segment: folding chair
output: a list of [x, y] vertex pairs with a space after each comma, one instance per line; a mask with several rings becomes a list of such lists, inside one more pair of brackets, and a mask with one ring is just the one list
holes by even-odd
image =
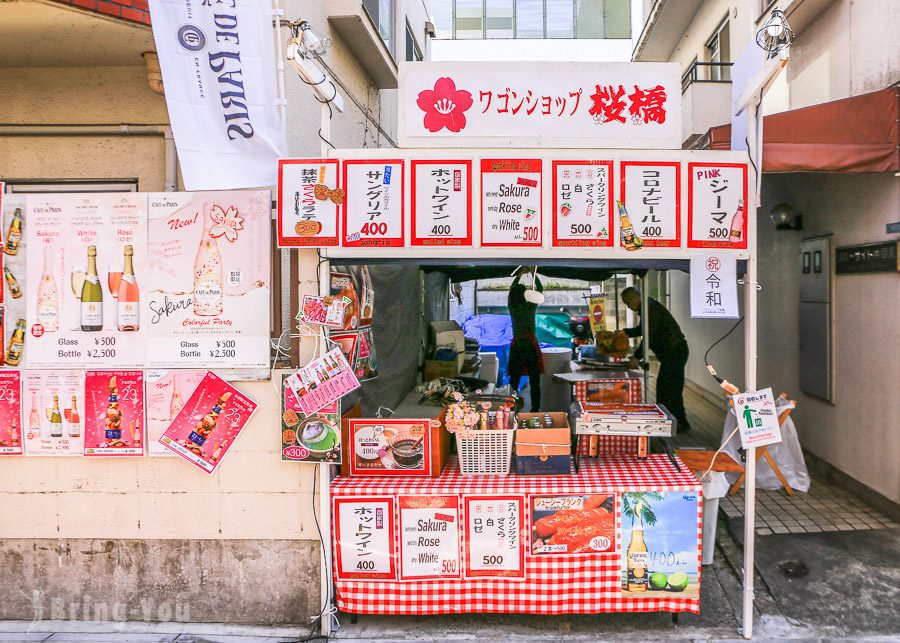
[[[764, 457], [772, 469], [781, 484], [789, 496], [793, 496], [794, 492], [767, 449], [767, 446], [756, 447], [756, 462], [762, 457]], [[778, 416], [779, 426], [783, 426], [784, 422], [796, 406], [796, 400], [789, 400], [790, 405], [781, 412]], [[746, 473], [742, 473], [729, 490], [729, 495], [735, 495], [740, 489], [745, 479]], [[788, 397], [786, 392], [782, 392], [779, 396], [780, 399], [788, 401]], [[733, 404], [729, 398], [729, 405]]]

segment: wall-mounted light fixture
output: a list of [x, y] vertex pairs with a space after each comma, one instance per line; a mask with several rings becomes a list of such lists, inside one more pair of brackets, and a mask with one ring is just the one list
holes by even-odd
[[772, 208], [769, 217], [775, 225], [776, 230], [802, 230], [802, 215], [795, 210], [792, 206], [786, 203], [780, 203]]

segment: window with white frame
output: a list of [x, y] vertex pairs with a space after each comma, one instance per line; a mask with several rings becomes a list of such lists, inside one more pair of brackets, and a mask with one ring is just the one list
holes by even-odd
[[731, 63], [730, 48], [730, 36], [729, 23], [727, 17], [716, 29], [706, 44], [707, 62], [712, 63], [709, 69], [709, 80], [715, 81], [730, 80], [730, 69], [721, 63]]

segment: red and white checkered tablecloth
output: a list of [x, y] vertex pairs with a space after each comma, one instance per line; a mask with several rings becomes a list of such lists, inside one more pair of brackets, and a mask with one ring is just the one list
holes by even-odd
[[[335, 580], [338, 609], [354, 614], [388, 614], [517, 613], [552, 614], [622, 612], [700, 612], [699, 588], [695, 597], [664, 591], [649, 591], [642, 595], [622, 595], [621, 548], [623, 544], [620, 499], [616, 495], [616, 552], [586, 555], [533, 555], [526, 543], [525, 580], [496, 578], [442, 579], [423, 581], [359, 581]], [[525, 497], [524, 529], [531, 530], [531, 495], [579, 495], [644, 491], [691, 491], [697, 493], [697, 583], [699, 579], [702, 530], [702, 486], [685, 465], [678, 472], [665, 454], [651, 454], [647, 460], [639, 461], [631, 454], [610, 454], [596, 458], [583, 458], [580, 472], [569, 476], [461, 476], [456, 458], [452, 458], [439, 478], [375, 477], [336, 478], [332, 484], [332, 497], [342, 499], [370, 496], [429, 495], [520, 495]], [[460, 502], [460, 526], [467, 524], [464, 503]], [[460, 547], [465, 552], [465, 529], [461, 529]], [[394, 551], [400, 551], [399, 535], [395, 533]], [[332, 540], [337, 547], [337, 535], [332, 533]]]

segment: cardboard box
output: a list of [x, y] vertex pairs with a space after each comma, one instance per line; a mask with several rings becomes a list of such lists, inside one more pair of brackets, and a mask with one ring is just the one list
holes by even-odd
[[424, 369], [423, 381], [427, 382], [439, 378], [456, 378], [459, 374], [459, 370], [458, 363], [455, 361], [425, 360]]
[[431, 322], [431, 331], [434, 341], [434, 348], [445, 347], [453, 347], [457, 354], [457, 372], [462, 369], [462, 366], [465, 359], [465, 341], [464, 332], [460, 326], [456, 321], [448, 320], [450, 321], [439, 321]]
[[[424, 419], [430, 427], [429, 441], [430, 445], [430, 467], [428, 471], [411, 473], [407, 470], [405, 475], [417, 475], [435, 478], [440, 476], [450, 455], [452, 442], [452, 437], [443, 427], [443, 423], [439, 421]], [[345, 451], [342, 458], [340, 474], [344, 476], [350, 476], [350, 461], [353, 456], [354, 442], [350, 429], [350, 419], [359, 419], [359, 409], [358, 404], [342, 417], [342, 443]], [[370, 475], [384, 476], [393, 474], [404, 475], [403, 470], [396, 472], [377, 471]], [[389, 425], [393, 419], [388, 418], [383, 420], [373, 420], [373, 422], [379, 421]], [[362, 477], [368, 474], [353, 474]], [[393, 418], [394, 422], [399, 419]]]
[[[570, 473], [571, 436], [566, 413], [548, 413], [555, 428], [521, 429], [516, 430], [516, 475], [566, 475]], [[544, 413], [519, 413], [520, 425], [532, 417], [536, 417], [543, 422]]]

